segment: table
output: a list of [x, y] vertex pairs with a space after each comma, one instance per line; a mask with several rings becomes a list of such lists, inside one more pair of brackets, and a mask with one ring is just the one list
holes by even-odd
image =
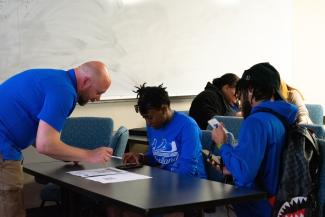
[[[73, 194], [75, 199], [77, 194], [91, 196], [108, 204], [112, 204], [126, 208], [146, 216], [150, 216], [154, 214], [176, 211], [182, 211], [191, 208], [203, 208], [231, 203], [237, 203], [262, 199], [267, 197], [265, 192], [236, 187], [234, 186], [198, 178], [178, 174], [152, 167], [146, 166], [131, 170], [131, 172], [135, 172], [141, 174], [151, 176], [151, 179], [133, 181], [107, 184], [103, 184], [69, 174], [66, 172], [75, 170], [101, 168], [108, 166], [115, 166], [121, 164], [121, 160], [113, 159], [109, 164], [83, 164], [79, 166], [75, 166], [70, 163], [60, 162], [55, 162], [33, 163], [23, 165], [24, 172], [36, 176], [54, 183], [60, 186], [67, 191]], [[73, 209], [65, 212], [67, 216], [76, 216]]]

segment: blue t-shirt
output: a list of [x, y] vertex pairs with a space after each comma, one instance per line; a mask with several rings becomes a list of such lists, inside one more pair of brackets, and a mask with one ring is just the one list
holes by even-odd
[[77, 101], [77, 87], [75, 74], [73, 69], [68, 71], [49, 69], [31, 69], [18, 74], [10, 78], [0, 85], [0, 153], [5, 160], [22, 160], [21, 150], [34, 143], [35, 141], [39, 120], [43, 120], [58, 131], [61, 131], [65, 120], [72, 113]]
[[149, 146], [149, 150], [146, 154], [151, 164], [159, 164], [162, 169], [168, 170], [177, 173], [206, 178], [205, 170], [201, 150], [202, 149], [201, 142], [201, 130], [193, 119], [182, 113], [174, 112], [172, 119], [165, 125], [161, 128], [157, 129], [148, 126], [147, 129]]

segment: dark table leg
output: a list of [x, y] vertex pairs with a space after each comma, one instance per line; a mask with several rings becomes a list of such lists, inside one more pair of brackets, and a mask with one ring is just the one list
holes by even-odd
[[80, 215], [80, 210], [78, 204], [80, 205], [80, 201], [79, 199], [80, 197], [81, 196], [76, 193], [65, 188], [61, 188], [62, 198], [62, 208], [63, 216], [66, 217], [79, 217]]

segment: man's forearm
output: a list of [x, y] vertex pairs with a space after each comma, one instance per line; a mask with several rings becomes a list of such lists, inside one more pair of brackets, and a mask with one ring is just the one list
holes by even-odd
[[84, 149], [79, 148], [68, 145], [60, 141], [61, 142], [53, 143], [43, 144], [41, 148], [36, 143], [36, 147], [38, 152], [46, 155], [59, 160], [74, 161], [87, 161], [87, 157], [89, 151]]

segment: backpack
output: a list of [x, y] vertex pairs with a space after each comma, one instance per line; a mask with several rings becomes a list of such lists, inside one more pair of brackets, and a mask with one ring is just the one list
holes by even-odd
[[282, 121], [286, 129], [286, 141], [281, 156], [279, 188], [276, 195], [269, 197], [269, 201], [273, 208], [273, 217], [285, 217], [290, 216], [309, 217], [313, 217], [317, 216], [317, 194], [319, 183], [318, 184], [319, 168], [319, 161], [320, 157], [319, 148], [315, 135], [307, 128], [296, 123], [290, 125], [282, 115], [269, 109], [264, 108], [259, 110], [259, 112], [267, 112], [272, 114]]

